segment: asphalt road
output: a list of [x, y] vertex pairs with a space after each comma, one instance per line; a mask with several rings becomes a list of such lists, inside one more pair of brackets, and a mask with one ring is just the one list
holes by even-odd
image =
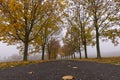
[[69, 60], [65, 60], [63, 61], [54, 61], [41, 63], [37, 64], [33, 64], [29, 65], [16, 67], [4, 69], [0, 70], [0, 80], [62, 80], [62, 77], [66, 75], [71, 75], [75, 77], [75, 80], [120, 80], [120, 65], [103, 64], [101, 63], [90, 62], [74, 61]]

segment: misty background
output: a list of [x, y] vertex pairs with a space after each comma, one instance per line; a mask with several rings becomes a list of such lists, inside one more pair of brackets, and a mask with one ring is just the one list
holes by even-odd
[[[120, 49], [120, 44], [116, 45], [118, 46], [114, 46], [114, 44], [112, 44], [109, 40], [108, 42], [104, 42], [100, 41], [101, 45], [100, 43], [101, 55], [103, 57], [119, 57], [120, 55], [120, 50], [119, 47]], [[19, 54], [19, 50], [17, 50], [15, 45], [8, 45], [5, 43], [0, 42], [0, 60], [3, 61], [11, 57], [11, 59], [13, 55], [15, 59], [15, 55], [17, 57], [19, 55], [22, 55], [20, 54]], [[88, 46], [88, 57], [91, 58], [96, 58], [97, 54], [96, 56], [96, 46]], [[35, 54], [37, 55], [33, 55], [33, 57], [39, 57], [40, 59], [40, 54]], [[79, 54], [76, 54], [76, 58], [78, 56], [79, 58]], [[84, 52], [82, 55], [83, 59], [84, 57]], [[119, 41], [120, 43], [120, 40]]]

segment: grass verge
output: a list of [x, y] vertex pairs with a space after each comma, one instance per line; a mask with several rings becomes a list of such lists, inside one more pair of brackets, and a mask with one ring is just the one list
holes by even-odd
[[[0, 69], [2, 69], [10, 67], [23, 66], [23, 65], [34, 64], [45, 62], [48, 62], [48, 60], [43, 60], [45, 61], [39, 60], [35, 60], [37, 61], [24, 61], [10, 62], [0, 62]], [[73, 59], [71, 60], [85, 61], [97, 62], [101, 63], [105, 63], [117, 65], [120, 65], [120, 57], [112, 57], [108, 58], [104, 58], [98, 59], [94, 58], [84, 59]]]
[[0, 62], [0, 69], [2, 69], [10, 67], [23, 66], [23, 65], [34, 64], [38, 63], [47, 62], [47, 60], [41, 61], [43, 60], [37, 60], [35, 61], [22, 61], [10, 62]]
[[99, 59], [95, 58], [83, 59], [75, 59], [73, 60], [86, 61], [90, 61], [94, 62], [105, 63], [117, 65], [120, 65], [120, 57], [111, 57], [107, 58], [103, 58]]

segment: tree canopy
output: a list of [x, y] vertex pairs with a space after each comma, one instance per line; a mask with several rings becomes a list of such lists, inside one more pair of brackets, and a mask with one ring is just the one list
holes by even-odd
[[[97, 58], [101, 58], [100, 45], [100, 40], [105, 41], [110, 40], [116, 45], [120, 43], [118, 41], [120, 37], [120, 4], [119, 0], [1, 0], [0, 3], [0, 41], [2, 41], [9, 44], [10, 45], [17, 45], [20, 50], [20, 53], [24, 54], [23, 55], [23, 60], [26, 61], [29, 54], [34, 53], [42, 53], [42, 58], [44, 61], [44, 54], [48, 54], [50, 59], [51, 57], [56, 58], [58, 54], [62, 56], [65, 56], [74, 55], [79, 52], [81, 58], [82, 51], [84, 51], [85, 57], [85, 58], [89, 58], [88, 57], [87, 47], [93, 45], [91, 46], [96, 46], [97, 56]], [[56, 39], [61, 33], [65, 28], [67, 32], [66, 31], [66, 36], [62, 38], [64, 39], [59, 40], [59, 38]], [[60, 42], [58, 42], [62, 40], [63, 40], [63, 47], [60, 46]], [[64, 50], [62, 51], [59, 50]]]

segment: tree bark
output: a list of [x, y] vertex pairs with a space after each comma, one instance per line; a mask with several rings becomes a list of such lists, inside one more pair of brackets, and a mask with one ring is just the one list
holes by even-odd
[[88, 58], [87, 53], [87, 49], [86, 42], [86, 38], [83, 43], [84, 43], [84, 46], [85, 58]]
[[74, 59], [77, 58], [75, 56], [75, 52], [73, 55]]
[[85, 27], [81, 25], [81, 33], [82, 43], [84, 47], [85, 58], [88, 58], [87, 53], [87, 45], [85, 32]]
[[98, 20], [96, 15], [96, 11], [95, 13], [94, 20], [94, 24], [96, 31], [96, 46], [97, 54], [97, 58], [101, 58], [100, 48], [99, 41], [99, 31]]
[[50, 57], [51, 54], [50, 47], [49, 43], [48, 42], [47, 46], [48, 56], [48, 60], [52, 59]]
[[23, 61], [27, 61], [28, 51], [28, 42], [25, 42], [24, 45], [24, 52], [23, 57]]
[[50, 61], [51, 57], [51, 53], [52, 52], [48, 51], [48, 58]]
[[[27, 60], [28, 55], [28, 51], [29, 41], [29, 36], [28, 31], [26, 26], [25, 31], [25, 40], [23, 41], [24, 45], [24, 50], [23, 57], [23, 61], [27, 61], [28, 59]], [[26, 22], [26, 24], [27, 24], [27, 23]]]
[[42, 49], [42, 60], [44, 60], [44, 58], [45, 46], [43, 44]]
[[81, 55], [81, 48], [80, 37], [79, 39], [79, 43], [78, 41], [79, 47], [78, 46], [79, 50], [78, 48], [79, 51], [79, 58], [81, 59], [82, 58]]
[[82, 44], [84, 47], [85, 58], [89, 58], [87, 56], [87, 48], [86, 41], [85, 28], [82, 23], [80, 20], [80, 24], [81, 34], [80, 33]]
[[101, 58], [100, 48], [99, 41], [99, 34], [97, 26], [96, 29], [96, 44], [97, 54], [97, 58]]
[[81, 55], [81, 49], [79, 49], [79, 54], [80, 58], [79, 56], [80, 60], [82, 58]]

